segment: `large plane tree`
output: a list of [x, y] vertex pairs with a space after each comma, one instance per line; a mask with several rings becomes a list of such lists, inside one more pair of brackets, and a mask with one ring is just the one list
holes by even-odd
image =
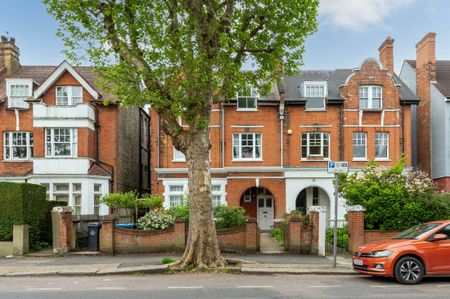
[[[188, 166], [190, 209], [189, 231], [186, 249], [178, 265], [179, 269], [188, 266], [203, 268], [221, 267], [226, 263], [220, 253], [212, 213], [210, 162], [209, 157], [210, 144], [209, 127], [211, 109], [213, 105], [233, 98], [248, 85], [259, 86], [261, 93], [267, 92], [271, 83], [281, 79], [282, 75], [297, 71], [302, 62], [305, 38], [315, 32], [318, 0], [86, 0], [43, 0], [49, 12], [59, 23], [58, 35], [64, 40], [67, 54], [72, 61], [87, 61], [95, 67], [102, 79], [102, 87], [118, 97], [124, 105], [138, 105], [151, 104], [151, 108], [159, 114], [162, 130], [171, 137], [174, 147], [185, 154]], [[180, 115], [189, 126], [188, 130], [183, 129], [178, 122]]]

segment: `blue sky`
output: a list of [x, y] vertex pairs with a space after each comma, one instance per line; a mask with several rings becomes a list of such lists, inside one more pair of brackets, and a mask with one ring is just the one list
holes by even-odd
[[[365, 57], [378, 57], [377, 49], [387, 36], [391, 36], [395, 39], [394, 50], [396, 71], [399, 72], [404, 58], [415, 59], [415, 44], [428, 32], [433, 31], [437, 33], [437, 59], [450, 59], [450, 33], [448, 19], [450, 15], [450, 0], [322, 0], [319, 11], [319, 31], [307, 39], [304, 60], [304, 69], [321, 69], [350, 68], [358, 66]], [[38, 0], [0, 0], [0, 34], [8, 34], [16, 38], [16, 43], [21, 51], [21, 61], [23, 65], [56, 65], [66, 58], [62, 52], [63, 44], [55, 35], [57, 24], [46, 12], [44, 5]]]

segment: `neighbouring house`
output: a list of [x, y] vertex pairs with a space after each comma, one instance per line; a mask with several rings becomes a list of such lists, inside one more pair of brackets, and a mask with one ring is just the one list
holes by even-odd
[[420, 100], [420, 104], [412, 111], [414, 131], [416, 133], [413, 143], [417, 148], [417, 166], [422, 170], [428, 173], [443, 191], [450, 191], [450, 136], [448, 136], [450, 125], [450, 60], [436, 60], [436, 54], [435, 50], [436, 40], [436, 34], [431, 32], [425, 35], [416, 45], [416, 60], [404, 60], [400, 75], [403, 80], [416, 95]]
[[[111, 192], [135, 190], [142, 192], [150, 192], [149, 116], [143, 109], [136, 107], [122, 109], [114, 97], [103, 92], [96, 85], [97, 76], [92, 67], [73, 67], [65, 61], [58, 66], [21, 66], [19, 59], [19, 50], [13, 38], [1, 37], [0, 45], [0, 150], [2, 157], [0, 161], [0, 181], [26, 182], [40, 184], [47, 188], [47, 196], [49, 200], [67, 201], [74, 210], [74, 214], [109, 214], [108, 207], [99, 204], [100, 197]], [[107, 105], [103, 104], [106, 99], [112, 102]]]
[[[397, 164], [404, 155], [407, 168], [411, 166], [411, 105], [418, 105], [417, 97], [394, 72], [393, 38], [387, 38], [379, 49], [381, 61], [371, 58], [365, 59], [357, 69], [339, 69], [328, 71], [305, 71], [297, 75], [287, 77], [281, 82], [273, 85], [268, 96], [259, 96], [257, 89], [249, 87], [248, 92], [213, 108], [211, 114], [210, 134], [212, 147], [211, 151], [212, 195], [213, 204], [222, 204], [242, 206], [250, 216], [257, 218], [259, 227], [265, 231], [283, 218], [285, 213], [296, 209], [306, 213], [311, 206], [327, 206], [328, 226], [334, 222], [334, 194], [333, 175], [327, 173], [327, 162], [331, 160], [338, 161], [348, 161], [351, 171], [359, 170], [370, 161], [375, 160], [381, 167]], [[152, 191], [164, 195], [164, 206], [169, 207], [181, 203], [188, 193], [187, 167], [184, 155], [174, 148], [169, 137], [160, 130], [158, 113], [151, 111]], [[338, 210], [338, 221], [344, 221], [345, 200], [340, 198]]]

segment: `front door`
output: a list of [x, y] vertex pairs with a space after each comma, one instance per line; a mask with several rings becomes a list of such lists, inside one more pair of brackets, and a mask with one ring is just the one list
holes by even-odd
[[258, 195], [258, 208], [257, 219], [259, 227], [262, 230], [268, 230], [273, 226], [274, 220], [273, 198], [269, 195]]

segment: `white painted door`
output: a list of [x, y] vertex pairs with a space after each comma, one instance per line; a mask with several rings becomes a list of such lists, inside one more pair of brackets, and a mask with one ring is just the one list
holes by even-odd
[[260, 230], [268, 230], [273, 226], [274, 220], [274, 215], [273, 200], [272, 196], [264, 195], [259, 195], [258, 198], [258, 208], [257, 219], [259, 226]]

